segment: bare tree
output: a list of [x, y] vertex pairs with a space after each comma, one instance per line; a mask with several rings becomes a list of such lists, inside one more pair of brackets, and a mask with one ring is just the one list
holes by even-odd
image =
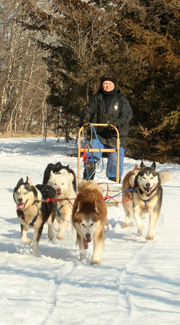
[[[23, 10], [21, 5], [21, 1], [9, 1], [3, 0], [2, 9], [0, 16], [1, 23], [0, 28], [1, 41], [2, 45], [0, 52], [1, 73], [0, 86], [0, 99], [1, 103], [0, 110], [0, 128], [1, 132], [19, 132], [33, 130], [33, 128], [40, 133], [44, 129], [42, 115], [42, 110], [44, 113], [45, 99], [48, 93], [48, 89], [46, 81], [47, 76], [46, 75], [47, 72], [46, 65], [43, 59], [44, 51], [37, 46], [37, 41], [33, 39], [33, 32], [27, 30], [22, 27]], [[36, 124], [36, 128], [32, 126]]]

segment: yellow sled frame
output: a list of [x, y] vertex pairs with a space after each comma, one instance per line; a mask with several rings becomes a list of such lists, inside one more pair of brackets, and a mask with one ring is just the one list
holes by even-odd
[[117, 148], [111, 149], [89, 149], [88, 151], [88, 147], [86, 151], [93, 152], [117, 152], [117, 160], [116, 177], [116, 182], [119, 183], [119, 166], [120, 152], [119, 147], [120, 142], [119, 133], [118, 129], [113, 125], [111, 124], [101, 124], [97, 123], [89, 124], [91, 123], [86, 123], [79, 129], [78, 138], [78, 182], [80, 182], [80, 163], [81, 153], [84, 152], [85, 148], [81, 148], [81, 135], [82, 131], [84, 128], [85, 126], [87, 129], [88, 125], [90, 128], [91, 124], [92, 126], [103, 127], [101, 126], [106, 127], [110, 126], [110, 127], [114, 128], [117, 134]]

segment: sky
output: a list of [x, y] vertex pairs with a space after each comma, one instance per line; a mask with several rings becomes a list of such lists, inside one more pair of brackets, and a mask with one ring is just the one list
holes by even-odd
[[[143, 236], [137, 236], [137, 227], [132, 219], [130, 228], [122, 228], [125, 221], [125, 215], [122, 205], [123, 195], [118, 196], [118, 204], [111, 201], [107, 204], [108, 212], [108, 226], [105, 233], [105, 247], [101, 257], [102, 265], [90, 265], [92, 254], [92, 243], [90, 243], [86, 260], [80, 262], [78, 247], [76, 247], [76, 234], [70, 223], [63, 240], [58, 240], [54, 230], [55, 238], [50, 242], [47, 233], [47, 225], [45, 225], [39, 246], [39, 251], [37, 255], [33, 254], [32, 247], [21, 242], [20, 226], [16, 212], [16, 207], [13, 197], [13, 190], [20, 178], [24, 179], [28, 176], [34, 185], [42, 183], [44, 171], [47, 164], [60, 162], [64, 165], [69, 165], [74, 171], [77, 177], [77, 157], [73, 156], [77, 151], [76, 145], [72, 143], [67, 145], [62, 137], [58, 143], [56, 138], [48, 138], [44, 143], [42, 138], [0, 138], [0, 206], [1, 210], [0, 217], [1, 222], [0, 233], [0, 325], [61, 325], [77, 324], [90, 325], [94, 324], [103, 325], [152, 325], [154, 321], [156, 325], [171, 325], [180, 324], [180, 184], [180, 166], [171, 164], [157, 164], [157, 171], [167, 170], [172, 173], [172, 179], [163, 184], [163, 202], [160, 217], [156, 229], [156, 236], [152, 242], [145, 239], [148, 229], [148, 214], [144, 220]], [[140, 160], [135, 160], [125, 157], [123, 178], [136, 164], [140, 165]], [[107, 161], [103, 158], [104, 170], [99, 166], [95, 178], [106, 184], [105, 170]], [[143, 161], [147, 166], [151, 166], [152, 161]], [[31, 239], [34, 230], [29, 230], [28, 234]], [[83, 173], [83, 161], [81, 161], [81, 178]]]

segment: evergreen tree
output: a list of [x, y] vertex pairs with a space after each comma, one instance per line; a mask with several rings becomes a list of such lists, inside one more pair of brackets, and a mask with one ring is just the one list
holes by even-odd
[[106, 1], [100, 0], [92, 1], [54, 0], [50, 2], [45, 0], [40, 2], [36, 1], [24, 1], [24, 6], [27, 28], [37, 30], [37, 38], [39, 42], [47, 51], [46, 61], [50, 77], [49, 82], [51, 92], [48, 101], [53, 109], [49, 117], [56, 127], [60, 124], [59, 115], [68, 121], [64, 124], [69, 125], [69, 118], [77, 125], [81, 110], [90, 97], [96, 90], [97, 82], [100, 75], [110, 70], [117, 74], [122, 92], [128, 97], [134, 112], [126, 153], [130, 156], [143, 159], [167, 160], [169, 156], [178, 155], [174, 148], [179, 143], [179, 113], [180, 99], [179, 90], [180, 48], [179, 44], [180, 16], [179, 0], [164, 0]]
[[[180, 139], [179, 130], [179, 114], [180, 96], [179, 92], [180, 76], [180, 60], [179, 33], [180, 23], [179, 19], [180, 11], [179, 1], [153, 0], [155, 1], [136, 1], [131, 5], [129, 1], [123, 8], [121, 21], [118, 27], [121, 34], [127, 41], [130, 55], [129, 56], [128, 64], [131, 69], [127, 69], [127, 73], [131, 81], [131, 87], [134, 116], [132, 130], [135, 136], [131, 132], [131, 142], [132, 148], [136, 147], [138, 157], [166, 161], [171, 157], [177, 154], [177, 148], [175, 152], [175, 142], [177, 145]], [[141, 144], [141, 150], [137, 149], [139, 140]]]

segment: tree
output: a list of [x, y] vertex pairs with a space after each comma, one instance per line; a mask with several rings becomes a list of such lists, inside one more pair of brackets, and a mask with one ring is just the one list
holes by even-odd
[[32, 40], [32, 31], [24, 30], [20, 22], [22, 15], [22, 9], [20, 1], [3, 1], [1, 15], [1, 41], [2, 45], [1, 50], [1, 74], [0, 87], [1, 113], [0, 117], [1, 125], [1, 132], [15, 133], [24, 131], [28, 132], [31, 128], [35, 129], [35, 132], [41, 132], [42, 126], [42, 114], [45, 110], [46, 104], [45, 100], [47, 95], [46, 70], [46, 65], [42, 59], [42, 51], [37, 46], [36, 41]]
[[[27, 121], [37, 121], [42, 125], [40, 112], [44, 114], [44, 125], [47, 118], [47, 106], [41, 111], [43, 105], [48, 104], [48, 123], [56, 130], [64, 129], [68, 139], [68, 131], [76, 132], [81, 110], [97, 88], [99, 76], [109, 71], [116, 72], [122, 92], [127, 96], [132, 106], [134, 113], [127, 145], [126, 154], [135, 158], [160, 160], [179, 155], [178, 151], [173, 148], [178, 145], [180, 139], [179, 116], [180, 99], [179, 90], [180, 49], [179, 44], [180, 18], [180, 10], [179, 1], [175, 0], [125, 0], [119, 1], [89, 0], [83, 1], [79, 0], [49, 1], [25, 0], [21, 5], [21, 15], [18, 14], [16, 28], [21, 24], [23, 35], [20, 48], [25, 49], [25, 39], [31, 42], [29, 50], [24, 50], [27, 65], [12, 78], [16, 81], [18, 92], [13, 91], [9, 82], [7, 90], [9, 103], [2, 112], [4, 121], [9, 119], [9, 125], [14, 125], [10, 118], [27, 126]], [[22, 65], [19, 54], [19, 49], [15, 67]], [[33, 73], [29, 83], [27, 79], [31, 70], [31, 63]], [[7, 77], [9, 69], [4, 69], [2, 75]], [[34, 52], [34, 60], [29, 60], [29, 54], [33, 56]], [[18, 120], [13, 117], [16, 111]], [[23, 96], [19, 89], [23, 89]], [[11, 98], [13, 105], [9, 105]], [[43, 69], [37, 69], [42, 65]], [[3, 55], [4, 61], [7, 56]], [[18, 96], [19, 100], [15, 100]]]
[[[131, 89], [132, 95], [131, 100], [135, 113], [131, 130], [134, 134], [131, 135], [131, 146], [134, 146], [138, 156], [145, 158], [165, 161], [178, 153], [174, 149], [174, 145], [179, 142], [179, 108], [180, 102], [179, 87], [180, 57], [179, 36], [180, 20], [179, 22], [180, 7], [178, 1], [155, 0], [153, 1], [135, 1], [132, 6], [128, 1], [121, 12], [122, 16], [121, 22], [118, 26], [119, 31], [127, 41], [130, 52], [130, 57], [127, 63], [132, 66], [131, 70], [127, 69], [127, 76], [131, 81]], [[141, 150], [138, 149], [138, 142], [141, 143]], [[135, 125], [140, 125], [139, 130]], [[131, 64], [134, 60], [134, 65]], [[174, 122], [174, 127], [171, 126]]]
[[[106, 8], [99, 6], [94, 2], [90, 1], [85, 2], [68, 0], [64, 1], [56, 1], [54, 0], [51, 7], [38, 6], [38, 1], [29, 1], [24, 4], [25, 10], [31, 13], [31, 20], [28, 25], [28, 28], [38, 29], [41, 33], [40, 41], [42, 46], [50, 51], [46, 61], [50, 77], [48, 83], [51, 89], [51, 93], [48, 99], [48, 103], [53, 107], [52, 113], [49, 117], [53, 116], [53, 122], [58, 121], [59, 109], [61, 109], [64, 116], [79, 116], [81, 110], [94, 91], [97, 84], [97, 76], [99, 76], [109, 68], [108, 64], [106, 63], [108, 40], [112, 34], [116, 29], [116, 23], [117, 5], [115, 0], [112, 8], [112, 2], [106, 2]], [[107, 59], [110, 63], [111, 58]]]

